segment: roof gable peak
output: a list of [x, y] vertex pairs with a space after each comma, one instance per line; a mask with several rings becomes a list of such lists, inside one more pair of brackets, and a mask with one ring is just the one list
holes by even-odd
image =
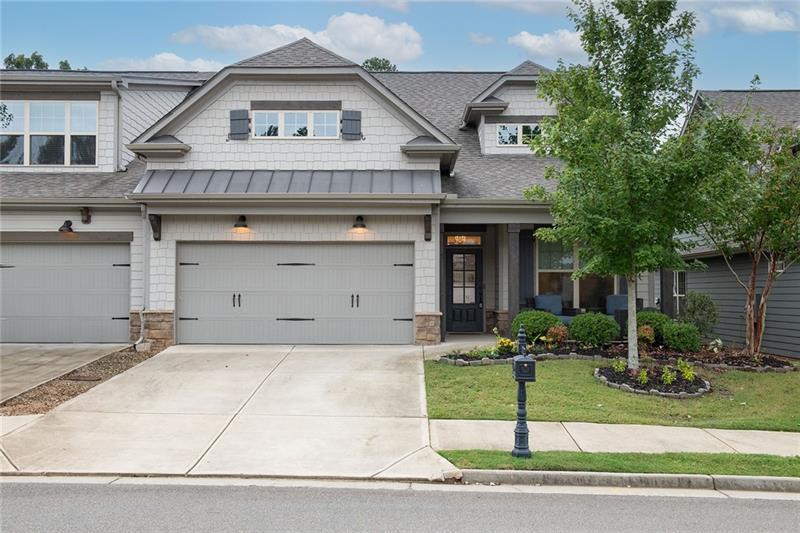
[[357, 64], [315, 43], [307, 37], [303, 38], [271, 50], [243, 60], [234, 65], [241, 67], [258, 67], [262, 68], [277, 67], [340, 67], [345, 66], [350, 67]]
[[507, 74], [518, 75], [536, 75], [540, 74], [544, 72], [548, 72], [551, 70], [541, 65], [530, 60], [524, 60], [521, 64], [507, 72]]

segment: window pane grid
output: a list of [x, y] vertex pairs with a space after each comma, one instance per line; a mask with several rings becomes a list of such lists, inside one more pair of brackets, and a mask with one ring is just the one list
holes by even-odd
[[74, 102], [70, 106], [70, 115], [71, 119], [70, 126], [71, 133], [96, 133], [96, 106], [94, 103]]
[[313, 112], [314, 128], [313, 135], [316, 137], [336, 137], [338, 134], [338, 114], [334, 112]]
[[30, 131], [33, 133], [63, 133], [65, 128], [65, 103], [37, 102], [31, 102], [29, 107], [30, 109]]
[[503, 146], [523, 146], [529, 144], [537, 135], [541, 134], [541, 128], [539, 124], [497, 124], [497, 144]]
[[25, 106], [23, 102], [2, 102], [6, 107], [6, 111], [10, 119], [8, 124], [0, 124], [0, 131], [12, 133], [24, 133], [25, 124], [24, 126], [24, 112]]

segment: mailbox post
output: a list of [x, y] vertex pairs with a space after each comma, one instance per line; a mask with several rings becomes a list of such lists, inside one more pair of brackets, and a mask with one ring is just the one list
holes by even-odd
[[515, 457], [531, 457], [532, 453], [529, 447], [529, 430], [527, 424], [527, 413], [526, 404], [527, 400], [526, 383], [535, 381], [535, 360], [527, 352], [527, 337], [523, 325], [520, 325], [517, 341], [518, 356], [513, 357], [512, 374], [517, 383], [517, 416], [514, 447], [511, 453]]

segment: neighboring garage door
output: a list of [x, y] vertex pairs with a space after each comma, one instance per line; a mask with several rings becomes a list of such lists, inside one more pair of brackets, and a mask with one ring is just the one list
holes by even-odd
[[375, 243], [185, 243], [178, 246], [177, 332], [179, 343], [404, 344], [414, 341], [413, 312], [414, 273], [412, 244]]
[[0, 339], [4, 342], [75, 342], [126, 342], [129, 338], [129, 323], [130, 246], [126, 244], [91, 244], [77, 243], [49, 244], [3, 244], [0, 248]]

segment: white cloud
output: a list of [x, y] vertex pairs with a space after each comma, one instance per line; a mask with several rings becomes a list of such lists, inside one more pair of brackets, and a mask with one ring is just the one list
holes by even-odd
[[468, 32], [468, 38], [473, 44], [485, 46], [494, 43], [494, 37], [480, 33], [474, 32]]
[[719, 7], [711, 9], [711, 13], [726, 23], [744, 31], [754, 33], [796, 31], [800, 28], [796, 15], [788, 10], [781, 10], [775, 6], [765, 5], [756, 6], [752, 5], [742, 6], [732, 5], [728, 7]]
[[146, 58], [114, 58], [103, 61], [99, 65], [100, 69], [117, 70], [145, 70], [168, 71], [217, 71], [226, 65], [216, 61], [200, 58], [191, 60], [185, 59], [171, 52], [162, 52]]
[[422, 55], [422, 36], [408, 23], [386, 23], [383, 19], [369, 15], [347, 12], [330, 18], [324, 30], [316, 32], [304, 27], [278, 24], [270, 26], [248, 25], [222, 26], [194, 26], [172, 34], [172, 40], [180, 44], [201, 43], [215, 50], [238, 53], [243, 56], [261, 53], [301, 38], [306, 37], [320, 45], [357, 62], [372, 56], [386, 57], [395, 62], [409, 61]]
[[566, 60], [585, 60], [585, 54], [582, 48], [579, 33], [564, 29], [560, 29], [553, 32], [537, 35], [524, 31], [508, 38], [508, 42], [523, 49], [531, 56], [536, 59], [555, 59], [562, 58]]

